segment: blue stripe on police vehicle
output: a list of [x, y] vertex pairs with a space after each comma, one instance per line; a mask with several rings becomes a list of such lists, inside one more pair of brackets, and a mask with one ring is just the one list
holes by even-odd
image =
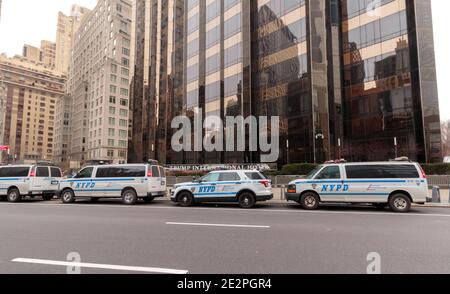
[[185, 207], [190, 206], [195, 202], [199, 203], [204, 202], [238, 202], [242, 208], [250, 208], [254, 206], [257, 201], [266, 201], [273, 198], [270, 182], [258, 171], [227, 170], [223, 171], [217, 171], [211, 172], [199, 180], [192, 182], [176, 184], [171, 191], [171, 200]]
[[360, 203], [371, 204], [378, 208], [384, 208], [388, 206], [396, 212], [406, 212], [410, 210], [412, 203], [423, 204], [427, 201], [428, 185], [425, 174], [419, 164], [404, 159], [387, 162], [355, 163], [337, 162], [322, 165], [313, 171], [304, 179], [292, 181], [289, 185], [286, 194], [286, 200], [298, 202], [306, 209], [317, 209], [320, 203], [332, 202], [337, 203]]

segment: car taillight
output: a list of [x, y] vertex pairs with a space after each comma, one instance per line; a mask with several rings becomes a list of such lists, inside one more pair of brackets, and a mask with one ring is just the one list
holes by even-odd
[[266, 188], [270, 186], [270, 181], [268, 180], [263, 180], [259, 182], [264, 185]]
[[151, 177], [150, 178], [152, 177], [152, 172], [150, 169], [147, 173], [147, 177]]
[[422, 167], [420, 167], [421, 173], [421, 178], [426, 179], [427, 177], [426, 173], [425, 172]]
[[36, 177], [36, 174], [34, 170], [33, 169], [30, 173], [30, 177]]

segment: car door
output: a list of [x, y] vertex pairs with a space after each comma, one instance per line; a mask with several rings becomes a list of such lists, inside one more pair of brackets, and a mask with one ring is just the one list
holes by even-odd
[[49, 167], [43, 166], [36, 166], [38, 167], [34, 167], [34, 176], [32, 179], [32, 186], [31, 191], [34, 192], [39, 192], [50, 191], [52, 190], [51, 185], [51, 179], [50, 174]]
[[311, 183], [313, 188], [318, 192], [323, 202], [344, 202], [346, 199], [346, 194], [347, 190], [343, 183], [343, 180], [341, 176], [341, 170], [339, 165], [329, 165], [331, 166], [326, 166], [319, 172]]
[[201, 179], [199, 184], [193, 187], [194, 191], [193, 189], [194, 196], [197, 200], [206, 201], [213, 201], [217, 200], [218, 196], [216, 192], [217, 186], [217, 182], [218, 184], [220, 174], [216, 172], [207, 175]]
[[237, 172], [222, 172], [224, 173], [219, 173], [219, 176], [215, 191], [217, 194], [217, 196], [225, 200], [232, 200], [236, 198], [237, 193], [238, 193], [241, 186], [240, 180], [242, 180]]
[[148, 177], [149, 182], [149, 192], [154, 193], [161, 191], [161, 184], [160, 171], [159, 167], [155, 165], [152, 165], [148, 167], [150, 172], [149, 174], [152, 175]]
[[162, 168], [160, 165], [159, 169], [160, 171], [160, 186], [161, 192], [166, 191], [167, 187], [165, 170], [163, 166]]
[[58, 190], [60, 180], [62, 179], [62, 173], [60, 169], [56, 167], [50, 167], [51, 188], [52, 191], [54, 191]]
[[387, 202], [389, 194], [388, 189], [389, 189], [388, 185], [394, 184], [386, 180], [383, 171], [382, 165], [371, 164], [367, 165], [349, 164], [351, 165], [345, 165], [346, 178], [344, 182], [348, 188], [348, 192], [346, 198], [346, 202], [359, 203], [372, 203]]
[[76, 174], [73, 179], [69, 180], [70, 184], [73, 189], [76, 196], [81, 197], [91, 197], [92, 195], [92, 190], [95, 189], [95, 185], [96, 185], [92, 180], [93, 175], [94, 171], [94, 167], [86, 167]]

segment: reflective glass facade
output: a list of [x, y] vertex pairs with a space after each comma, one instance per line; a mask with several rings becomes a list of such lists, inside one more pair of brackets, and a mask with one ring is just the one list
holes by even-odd
[[433, 124], [439, 120], [437, 98], [433, 96], [433, 67], [422, 69], [419, 49], [426, 34], [416, 30], [417, 9], [415, 1], [401, 0], [381, 0], [380, 5], [371, 10], [372, 1], [358, 0], [173, 0], [165, 1], [139, 0], [136, 18], [136, 64], [133, 94], [133, 136], [129, 161], [136, 162], [153, 158], [165, 163], [178, 164], [260, 162], [259, 152], [207, 152], [203, 151], [181, 152], [171, 151], [171, 138], [174, 132], [170, 126], [173, 116], [184, 115], [190, 117], [193, 125], [195, 116], [201, 114], [206, 123], [202, 136], [209, 138], [223, 131], [225, 126], [211, 117], [242, 116], [280, 116], [280, 151], [279, 164], [299, 162], [320, 162], [341, 157], [351, 160], [385, 160], [396, 156], [407, 156], [418, 161], [436, 161], [440, 156], [440, 148], [436, 142], [440, 134]]

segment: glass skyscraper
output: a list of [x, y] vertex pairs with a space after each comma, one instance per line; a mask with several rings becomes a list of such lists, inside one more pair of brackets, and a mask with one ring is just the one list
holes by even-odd
[[[260, 162], [260, 152], [174, 152], [171, 148], [172, 129], [170, 124], [175, 116], [182, 115], [192, 118], [201, 113], [207, 123], [203, 131], [203, 137], [212, 136], [223, 128], [220, 122], [207, 117], [244, 116], [278, 116], [280, 120], [280, 151], [279, 164], [323, 161], [339, 158], [355, 161], [387, 160], [396, 156], [407, 156], [414, 160], [425, 162], [439, 161], [441, 157], [439, 114], [431, 21], [431, 5], [429, 0], [382, 0], [376, 1], [358, 0], [136, 0], [136, 62], [132, 94], [133, 127], [129, 155], [129, 162], [140, 162], [151, 158], [167, 164], [256, 163]], [[247, 139], [250, 130], [245, 129]]]

